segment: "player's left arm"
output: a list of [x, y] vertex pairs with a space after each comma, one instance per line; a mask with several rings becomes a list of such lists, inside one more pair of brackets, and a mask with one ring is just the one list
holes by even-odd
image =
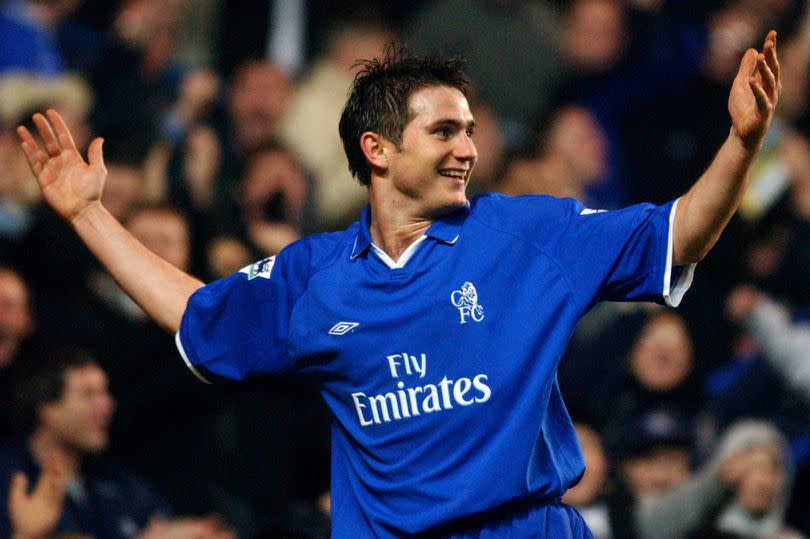
[[766, 133], [770, 125], [781, 90], [781, 86], [776, 48], [776, 32], [771, 29], [766, 38], [761, 52], [749, 49], [742, 58], [738, 72], [733, 82], [727, 106], [732, 119], [732, 126], [728, 137], [721, 147], [710, 166], [686, 194], [679, 200], [673, 226], [673, 265], [686, 265], [700, 261], [715, 243], [740, 203], [747, 184], [751, 165], [760, 150]]

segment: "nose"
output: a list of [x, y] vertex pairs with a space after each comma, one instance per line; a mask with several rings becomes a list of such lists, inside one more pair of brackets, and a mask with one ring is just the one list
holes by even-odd
[[455, 147], [454, 157], [460, 161], [470, 162], [471, 166], [477, 159], [477, 150], [473, 140], [468, 134], [462, 133], [460, 137], [458, 137], [458, 142]]

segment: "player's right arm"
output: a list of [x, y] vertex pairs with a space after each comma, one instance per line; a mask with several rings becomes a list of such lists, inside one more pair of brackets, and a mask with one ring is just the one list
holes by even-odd
[[56, 111], [48, 110], [45, 115], [37, 114], [33, 117], [41, 143], [24, 127], [17, 127], [22, 149], [48, 204], [73, 227], [82, 240], [129, 296], [141, 306], [159, 325], [172, 332], [177, 332], [189, 298], [203, 283], [172, 265], [150, 251], [131, 235], [102, 205], [100, 199], [107, 172], [103, 162], [102, 139], [96, 138], [88, 148], [88, 162], [82, 158], [65, 123]]

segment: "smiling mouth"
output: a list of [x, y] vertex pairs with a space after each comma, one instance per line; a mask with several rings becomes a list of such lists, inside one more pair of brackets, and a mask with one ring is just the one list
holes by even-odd
[[465, 170], [449, 169], [443, 169], [438, 171], [440, 175], [450, 178], [465, 180], [469, 171]]

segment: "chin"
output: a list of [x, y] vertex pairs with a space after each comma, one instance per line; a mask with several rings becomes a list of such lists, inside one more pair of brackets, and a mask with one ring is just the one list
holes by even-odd
[[95, 455], [103, 453], [107, 448], [109, 444], [109, 439], [105, 436], [106, 437], [90, 440], [88, 440], [84, 445], [83, 449], [85, 453]]

